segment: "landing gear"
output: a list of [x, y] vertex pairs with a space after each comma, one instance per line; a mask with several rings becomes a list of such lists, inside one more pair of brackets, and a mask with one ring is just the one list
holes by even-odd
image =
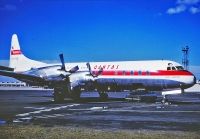
[[162, 104], [165, 104], [167, 102], [166, 97], [166, 95], [163, 95], [162, 102], [161, 100]]
[[81, 92], [80, 88], [78, 87], [77, 87], [73, 88], [73, 90], [71, 92], [71, 93], [70, 97], [74, 100], [80, 100]]
[[108, 94], [105, 92], [100, 92], [99, 95], [100, 96], [100, 100], [104, 101], [108, 100]]
[[185, 93], [185, 91], [183, 85], [184, 84], [180, 84], [181, 92], [181, 94]]
[[63, 102], [65, 97], [69, 97], [73, 99], [74, 100], [79, 100], [80, 98], [81, 92], [80, 88], [76, 87], [77, 88], [73, 88], [73, 90], [69, 90], [69, 89], [64, 87], [62, 88], [54, 88], [54, 92], [53, 94], [55, 103], [56, 102]]
[[184, 88], [181, 88], [181, 94], [185, 93], [185, 92]]
[[64, 97], [65, 97], [64, 93], [61, 89], [55, 88], [54, 91], [53, 95], [55, 103], [56, 102], [63, 102], [64, 101]]

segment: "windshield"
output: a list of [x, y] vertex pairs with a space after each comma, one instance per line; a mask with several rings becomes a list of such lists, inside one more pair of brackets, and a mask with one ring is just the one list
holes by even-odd
[[179, 70], [183, 70], [185, 69], [181, 66], [176, 66], [176, 69]]

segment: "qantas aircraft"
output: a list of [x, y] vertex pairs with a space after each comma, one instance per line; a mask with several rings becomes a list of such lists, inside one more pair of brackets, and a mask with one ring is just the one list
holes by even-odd
[[100, 97], [105, 99], [108, 97], [107, 92], [110, 91], [137, 90], [135, 89], [156, 90], [160, 91], [167, 90], [173, 90], [178, 88], [182, 90], [182, 92], [187, 88], [191, 87], [196, 83], [196, 79], [194, 75], [190, 72], [183, 69], [182, 65], [173, 61], [165, 60], [132, 61], [101, 62], [79, 63], [64, 63], [64, 59], [62, 53], [60, 56], [61, 63], [55, 64], [49, 64], [33, 60], [30, 59], [24, 56], [20, 48], [19, 42], [16, 34], [14, 34], [11, 41], [10, 60], [9, 67], [14, 69], [14, 71], [0, 70], [0, 75], [12, 77], [32, 85], [44, 86], [49, 87], [54, 89], [54, 101], [60, 101], [64, 100], [64, 97], [70, 97], [77, 100], [80, 96], [81, 90], [89, 90], [87, 91], [96, 90], [99, 92]]

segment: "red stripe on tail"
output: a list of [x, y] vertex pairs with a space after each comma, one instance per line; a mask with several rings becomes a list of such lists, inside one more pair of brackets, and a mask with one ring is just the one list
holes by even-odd
[[11, 55], [18, 55], [22, 54], [21, 50], [12, 50], [11, 53]]

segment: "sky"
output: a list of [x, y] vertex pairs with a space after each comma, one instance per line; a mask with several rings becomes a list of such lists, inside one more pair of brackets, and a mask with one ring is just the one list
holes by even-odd
[[66, 62], [92, 61], [113, 61], [136, 60], [157, 60], [164, 59], [173, 60], [180, 63], [182, 62], [182, 47], [189, 46], [189, 58], [190, 66], [194, 67], [200, 71], [200, 60], [199, 56], [200, 52], [200, 0], [0, 0], [0, 60], [5, 60], [9, 59], [9, 53], [11, 37], [14, 32], [18, 35], [19, 40], [22, 51], [27, 57], [37, 60], [47, 60], [54, 61], [59, 59], [58, 56], [61, 52], [64, 54]]

